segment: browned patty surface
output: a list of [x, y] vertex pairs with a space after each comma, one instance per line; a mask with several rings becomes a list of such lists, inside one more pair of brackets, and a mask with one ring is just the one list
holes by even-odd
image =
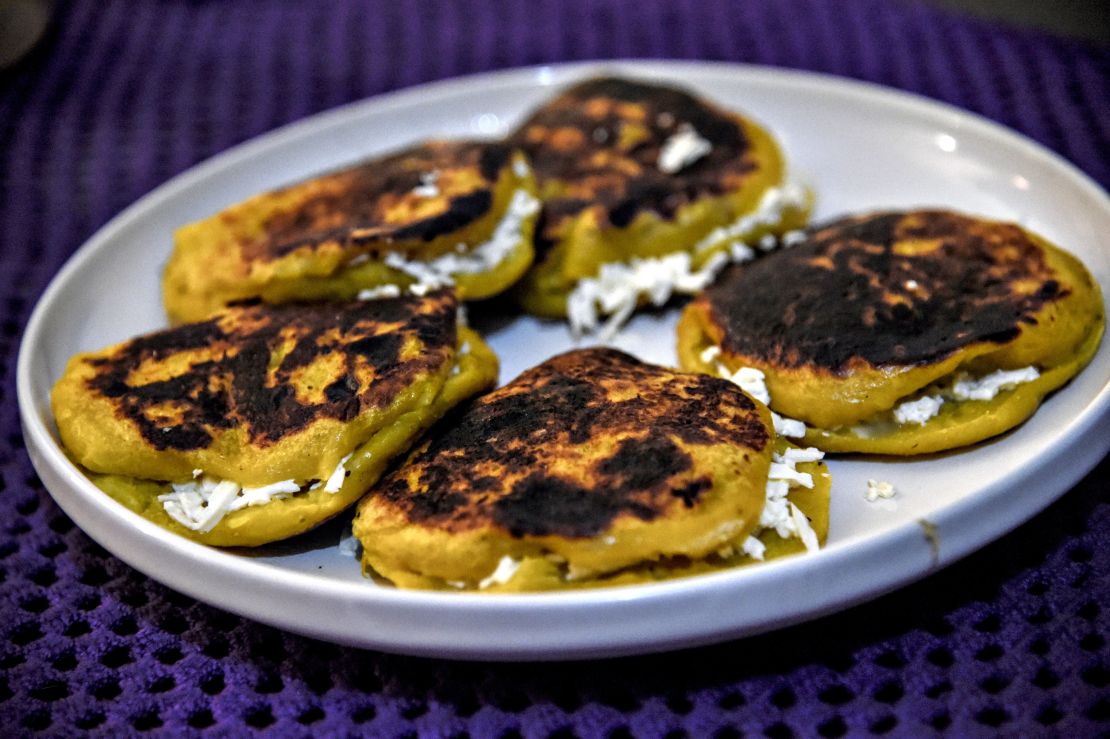
[[700, 298], [709, 302], [712, 319], [724, 332], [722, 347], [725, 351], [785, 367], [813, 365], [841, 373], [855, 357], [875, 366], [930, 364], [970, 344], [981, 342], [1007, 343], [1017, 337], [1023, 324], [1035, 324], [1037, 311], [1068, 294], [1045, 263], [1044, 250], [1016, 225], [985, 221], [945, 211], [915, 211], [848, 217], [811, 229], [805, 242], [778, 251], [752, 263], [731, 268]]
[[[648, 521], [665, 516], [671, 507], [695, 508], [702, 493], [713, 485], [708, 476], [675, 484], [695, 463], [682, 445], [731, 444], [742, 457], [744, 448], [761, 452], [771, 440], [754, 402], [730, 382], [703, 375], [682, 374], [645, 364], [617, 350], [597, 348], [566, 353], [524, 373], [513, 382], [477, 400], [455, 418], [448, 421], [401, 468], [383, 480], [372, 494], [400, 511], [408, 522], [453, 533], [493, 525], [514, 537], [555, 535], [571, 539], [591, 537], [607, 530], [622, 515]], [[618, 439], [613, 452], [566, 477], [549, 472], [560, 460], [593, 459], [588, 451]]]
[[[378, 159], [318, 178], [312, 182], [317, 191], [309, 202], [295, 209], [279, 212], [264, 225], [264, 234], [244, 245], [244, 260], [275, 260], [297, 249], [332, 242], [350, 243], [418, 239], [429, 241], [438, 236], [458, 230], [485, 215], [493, 205], [493, 186], [500, 170], [508, 164], [512, 149], [505, 143], [480, 141], [430, 141]], [[479, 172], [484, 185], [446, 200], [438, 213], [409, 220], [397, 221], [385, 215], [405, 199], [417, 199], [413, 191], [429, 173], [473, 168]], [[223, 218], [234, 218], [234, 214], [223, 214]]]
[[[617, 78], [596, 78], [571, 87], [534, 112], [509, 139], [528, 154], [546, 201], [541, 221], [541, 234], [549, 239], [558, 234], [564, 222], [590, 206], [601, 204], [612, 227], [625, 227], [644, 209], [670, 219], [684, 206], [699, 199], [735, 191], [757, 165], [749, 155], [750, 146], [738, 118], [680, 89]], [[679, 121], [688, 123], [713, 146], [708, 154], [675, 173], [664, 173], [656, 167], [663, 143], [675, 133]], [[551, 197], [548, 189], [558, 187], [559, 193]]]
[[[86, 360], [96, 371], [86, 384], [90, 391], [110, 400], [118, 418], [134, 424], [145, 441], [158, 450], [192, 451], [210, 446], [219, 430], [243, 429], [250, 444], [263, 448], [299, 431], [321, 417], [347, 421], [369, 409], [386, 407], [418, 375], [441, 367], [452, 358], [456, 339], [456, 299], [449, 289], [422, 296], [358, 302], [236, 307], [203, 322], [175, 327], [128, 341], [109, 357]], [[314, 374], [313, 387], [306, 387], [301, 372], [321, 358], [335, 358], [323, 383]], [[134, 373], [160, 365], [167, 367], [146, 381], [134, 381]], [[184, 368], [168, 369], [177, 354], [188, 355]], [[419, 342], [419, 351], [404, 350], [411, 341]], [[171, 418], [156, 409], [173, 408]], [[270, 366], [275, 355], [282, 357], [276, 366]]]

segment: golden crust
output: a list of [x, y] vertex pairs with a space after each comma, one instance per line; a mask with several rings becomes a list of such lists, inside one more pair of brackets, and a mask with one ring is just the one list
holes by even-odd
[[78, 463], [92, 470], [160, 480], [188, 480], [193, 468], [249, 486], [286, 479], [325, 479], [341, 457], [386, 416], [432, 398], [452, 365], [456, 341], [456, 299], [449, 289], [426, 296], [355, 302], [232, 308], [208, 320], [158, 331], [100, 351], [74, 357], [53, 390], [52, 402], [62, 441]]
[[612, 349], [591, 349], [560, 354], [477, 401], [415, 449], [403, 466], [386, 477], [360, 504], [353, 529], [363, 544], [365, 566], [401, 585], [458, 583], [474, 588], [507, 556], [537, 562], [559, 562], [566, 581], [579, 583], [597, 575], [674, 556], [698, 559], [742, 541], [758, 524], [773, 444], [769, 412], [729, 382], [698, 375], [682, 374], [640, 362]]
[[[354, 298], [360, 290], [387, 284], [409, 285], [413, 277], [383, 263], [388, 253], [418, 262], [477, 247], [489, 239], [517, 190], [534, 194], [534, 183], [518, 155], [505, 143], [482, 141], [429, 141], [385, 156], [248, 199], [206, 219], [182, 227], [175, 235], [175, 248], [163, 277], [165, 308], [173, 321], [200, 320], [232, 302], [257, 299], [273, 303], [301, 300]], [[504, 290], [522, 274], [532, 260], [531, 235], [534, 215], [523, 221], [519, 241], [500, 263], [482, 272], [457, 276], [461, 297], [485, 297]]]
[[301, 533], [337, 515], [358, 500], [368, 488], [376, 482], [396, 456], [405, 452], [427, 428], [461, 402], [492, 387], [497, 380], [498, 360], [477, 334], [461, 327], [453, 366], [437, 393], [424, 404], [389, 414], [383, 423], [350, 451], [350, 457], [342, 464], [347, 474], [338, 490], [333, 492], [305, 481], [299, 493], [258, 506], [250, 506], [229, 512], [209, 532], [187, 528], [168, 514], [158, 496], [168, 492], [167, 483], [115, 474], [86, 473], [95, 484], [114, 499], [140, 515], [177, 534], [208, 545], [226, 547], [252, 547], [284, 539]]
[[[753, 210], [766, 190], [783, 182], [784, 166], [778, 146], [766, 131], [743, 116], [724, 110], [681, 89], [618, 78], [595, 78], [571, 87], [534, 112], [509, 138], [532, 160], [544, 205], [538, 232], [536, 263], [516, 291], [526, 310], [543, 315], [563, 316], [566, 296], [579, 279], [596, 275], [602, 264], [689, 250], [715, 228], [726, 226]], [[687, 128], [711, 146], [706, 154], [675, 171], [662, 171], [659, 157], [668, 139]], [[777, 233], [804, 225], [809, 205], [784, 212], [781, 223], [769, 224], [749, 236], [756, 238], [770, 230]], [[696, 268], [729, 244], [723, 242], [693, 255]]]

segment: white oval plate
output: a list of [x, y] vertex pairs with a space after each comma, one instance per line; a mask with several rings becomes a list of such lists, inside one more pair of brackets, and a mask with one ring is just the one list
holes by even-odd
[[[1076, 483], [1110, 449], [1110, 346], [1106, 341], [1090, 366], [1017, 431], [973, 449], [914, 461], [835, 460], [829, 546], [817, 554], [661, 584], [551, 594], [503, 595], [409, 592], [374, 585], [361, 577], [357, 563], [337, 549], [341, 524], [248, 554], [220, 551], [180, 539], [132, 513], [102, 494], [67, 461], [58, 443], [49, 408], [49, 390], [74, 352], [95, 349], [165, 325], [159, 294], [160, 269], [171, 249], [171, 231], [249, 195], [426, 137], [500, 135], [557, 88], [583, 76], [606, 72], [680, 83], [766, 123], [778, 134], [793, 166], [818, 191], [818, 218], [874, 208], [939, 205], [1021, 222], [1081, 256], [1103, 286], [1110, 285], [1110, 252], [1101, 241], [1110, 230], [1110, 199], [1093, 182], [1052, 153], [997, 125], [945, 105], [871, 85], [813, 74], [721, 64], [663, 62], [592, 64], [522, 69], [441, 82], [368, 100], [306, 119], [223, 153], [160, 187], [124, 211], [92, 237], [56, 276], [32, 315], [20, 351], [17, 392], [28, 449], [42, 479], [66, 514], [106, 549], [148, 575], [190, 596], [265, 623], [335, 642], [399, 652], [460, 658], [557, 659], [665, 650], [756, 633], [841, 609], [905, 584], [972, 551], [1029, 518]], [[565, 326], [524, 317], [490, 323], [489, 341], [503, 360], [502, 381], [572, 345]], [[615, 343], [646, 360], [673, 364], [673, 311], [636, 317]], [[864, 495], [868, 477], [891, 481], [897, 497], [868, 504]]]

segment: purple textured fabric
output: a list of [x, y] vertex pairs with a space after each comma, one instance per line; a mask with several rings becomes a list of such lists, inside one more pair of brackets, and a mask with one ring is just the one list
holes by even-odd
[[18, 338], [34, 301], [63, 262], [99, 225], [152, 187], [222, 149], [286, 122], [342, 103], [437, 78], [518, 65], [606, 57], [672, 57], [739, 61], [831, 72], [915, 91], [991, 117], [1059, 152], [1106, 186], [1110, 181], [1110, 52], [889, 0], [479, 0], [471, 3], [254, 0], [78, 0], [57, 3], [54, 29], [34, 55], [0, 77], [0, 394], [0, 736], [212, 732], [235, 735], [516, 736], [955, 735], [1092, 735], [1110, 731], [1110, 463], [1106, 462], [1047, 512], [971, 557], [918, 584], [838, 615], [761, 637], [678, 653], [584, 664], [494, 665], [443, 662], [348, 650], [259, 626], [169, 591], [117, 561], [73, 526], [42, 488], [22, 447], [15, 404], [14, 370]]

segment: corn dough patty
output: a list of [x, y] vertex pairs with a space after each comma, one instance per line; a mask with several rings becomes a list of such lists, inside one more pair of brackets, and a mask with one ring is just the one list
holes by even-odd
[[[775, 444], [769, 411], [728, 381], [651, 366], [613, 349], [586, 349], [562, 354], [526, 372], [507, 385], [480, 398], [433, 431], [398, 469], [386, 476], [359, 505], [354, 524], [367, 571], [403, 587], [521, 591], [646, 581], [720, 566], [758, 527]], [[813, 507], [828, 519], [826, 485], [814, 494], [825, 499]]]
[[377, 159], [250, 198], [208, 218], [179, 228], [163, 281], [165, 307], [172, 321], [199, 320], [231, 303], [256, 299], [271, 303], [307, 300], [355, 298], [362, 291], [386, 285], [437, 287], [454, 282], [462, 298], [477, 299], [499, 293], [516, 281], [532, 262], [532, 230], [538, 211], [533, 177], [524, 159], [505, 144], [485, 141], [429, 141]]
[[426, 295], [368, 301], [231, 308], [207, 320], [155, 332], [99, 351], [73, 357], [52, 392], [52, 404], [61, 440], [70, 455], [102, 489], [134, 511], [185, 537], [219, 546], [263, 544], [300, 533], [341, 512], [378, 479], [390, 458], [406, 451], [418, 435], [458, 403], [496, 383], [497, 359], [473, 332], [457, 326], [457, 302], [451, 289], [442, 289]]
[[1016, 225], [937, 209], [851, 216], [811, 229], [801, 243], [730, 271], [686, 308], [678, 326], [680, 363], [687, 370], [752, 367], [765, 373], [774, 411], [807, 422], [806, 442], [827, 450], [909, 455], [962, 447], [1002, 433], [1030, 417], [1047, 393], [1063, 385], [1087, 364], [1099, 345], [1105, 322], [1100, 290], [1077, 258]]
[[588, 80], [571, 87], [535, 111], [512, 135], [509, 141], [527, 153], [537, 175], [543, 207], [536, 239], [538, 258], [516, 291], [526, 311], [557, 318], [568, 314], [568, 296], [583, 279], [596, 277], [603, 266], [682, 253], [686, 270], [696, 272], [739, 240], [753, 241], [768, 233], [778, 233], [804, 225], [810, 205], [809, 192], [795, 185], [787, 186], [783, 156], [771, 134], [752, 121], [677, 88], [628, 79], [608, 77]]

